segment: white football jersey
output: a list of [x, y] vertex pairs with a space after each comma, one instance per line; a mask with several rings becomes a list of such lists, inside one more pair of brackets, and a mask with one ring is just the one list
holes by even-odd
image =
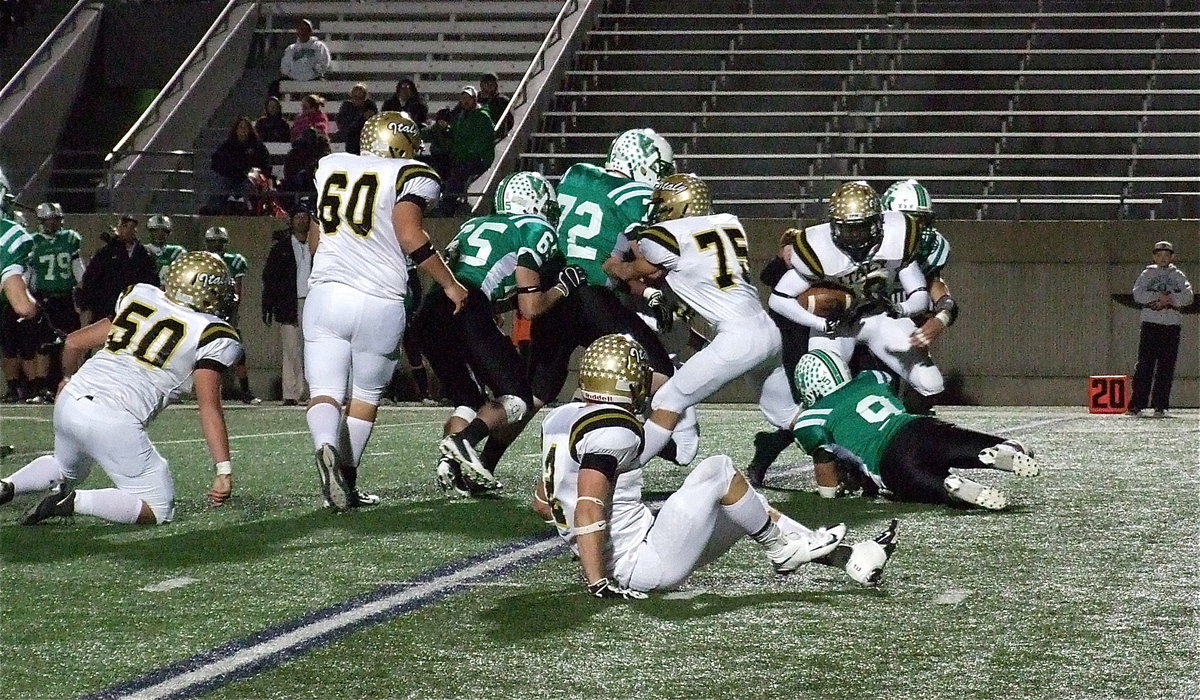
[[343, 283], [370, 295], [401, 300], [407, 292], [408, 258], [401, 249], [392, 221], [392, 210], [401, 199], [409, 198], [423, 208], [433, 207], [440, 198], [441, 180], [433, 169], [418, 160], [337, 153], [323, 157], [319, 162], [315, 177], [318, 194], [318, 217], [322, 231], [309, 280], [310, 286], [328, 282]]
[[883, 229], [882, 242], [871, 258], [860, 263], [853, 260], [833, 242], [830, 224], [826, 223], [806, 228], [794, 241], [791, 259], [792, 267], [809, 282], [832, 281], [847, 287], [862, 295], [862, 281], [871, 273], [881, 270], [888, 272], [888, 278], [893, 284], [899, 271], [913, 261], [920, 239], [920, 226], [916, 219], [901, 212], [888, 211], [882, 213]]
[[618, 464], [618, 474], [608, 520], [609, 550], [606, 555], [608, 571], [613, 571], [614, 562], [634, 550], [645, 538], [655, 518], [641, 498], [643, 470], [636, 465], [644, 440], [641, 424], [626, 409], [610, 404], [592, 404], [575, 402], [564, 405], [552, 411], [542, 425], [543, 481], [560, 536], [575, 550], [575, 536], [572, 528], [578, 495], [577, 491], [580, 463], [583, 455], [600, 453], [616, 457]]
[[638, 244], [644, 257], [667, 271], [667, 282], [680, 298], [710, 323], [719, 327], [721, 322], [752, 317], [764, 312], [754, 284], [749, 280], [748, 249], [745, 231], [736, 216], [728, 214], [705, 215], [657, 223], [639, 233]]
[[191, 385], [192, 373], [199, 362], [207, 360], [228, 368], [236, 362], [242, 351], [237, 333], [228, 323], [216, 316], [199, 312], [171, 301], [160, 288], [146, 284], [136, 284], [118, 298], [111, 329], [105, 345], [83, 364], [64, 389], [71, 396], [93, 396], [95, 401], [128, 412], [145, 424]]

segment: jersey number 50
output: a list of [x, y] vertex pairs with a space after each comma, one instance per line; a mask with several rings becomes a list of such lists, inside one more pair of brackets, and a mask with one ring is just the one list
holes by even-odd
[[[169, 361], [186, 333], [186, 324], [172, 316], [158, 320], [141, 334], [132, 354], [137, 360], [156, 368], [162, 368]], [[157, 312], [153, 307], [137, 302], [131, 302], [112, 322], [112, 326], [105, 347], [109, 352], [117, 353], [129, 347], [139, 335], [141, 325], [137, 318], [145, 320]]]

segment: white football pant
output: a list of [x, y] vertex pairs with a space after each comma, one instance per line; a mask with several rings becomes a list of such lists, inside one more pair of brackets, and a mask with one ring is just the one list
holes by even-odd
[[346, 397], [346, 386], [351, 385], [352, 398], [377, 406], [383, 390], [389, 382], [401, 351], [400, 342], [405, 326], [405, 309], [403, 301], [372, 296], [340, 283], [324, 282], [311, 288], [305, 302], [302, 329], [304, 337], [304, 370], [311, 397], [327, 396], [342, 404]]
[[933, 363], [927, 350], [911, 346], [910, 338], [917, 328], [911, 318], [892, 318], [883, 313], [863, 318], [855, 324], [832, 335], [825, 334], [814, 331], [810, 334], [808, 350], [818, 349], [835, 352], [849, 363], [857, 344], [866, 344], [869, 350], [891, 370], [910, 384], [922, 395], [930, 396], [943, 392], [944, 384], [941, 372]]

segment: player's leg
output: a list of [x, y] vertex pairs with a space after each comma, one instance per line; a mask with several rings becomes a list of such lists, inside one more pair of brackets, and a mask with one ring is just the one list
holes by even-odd
[[1133, 380], [1132, 392], [1127, 413], [1135, 415], [1149, 406], [1152, 383], [1157, 356], [1156, 338], [1154, 332], [1154, 324], [1142, 322], [1140, 329], [1137, 360]]
[[944, 390], [944, 379], [926, 349], [911, 346], [910, 338], [916, 327], [912, 320], [907, 318], [892, 319], [881, 314], [864, 319], [859, 341], [867, 344], [872, 353], [886, 364], [890, 370], [905, 380], [920, 394], [927, 397], [935, 396]]
[[1157, 339], [1156, 344], [1157, 359], [1150, 405], [1154, 410], [1156, 416], [1164, 415], [1169, 407], [1169, 403], [1177, 360], [1181, 329], [1180, 325], [1169, 325], [1153, 324], [1161, 326], [1157, 329]]
[[40, 322], [26, 321], [17, 325], [17, 333], [22, 375], [26, 377], [29, 395], [25, 402], [37, 404], [47, 403], [47, 391], [38, 372], [38, 351], [41, 345], [41, 335], [43, 326]]
[[363, 295], [344, 285], [325, 283], [313, 287], [307, 296], [302, 325], [304, 340], [304, 370], [310, 393], [306, 416], [315, 451], [315, 461], [325, 502], [332, 502], [332, 496], [340, 492], [342, 503], [347, 503], [349, 490], [338, 464], [341, 460], [337, 454], [343, 419], [342, 409], [351, 372], [353, 320], [362, 314]]
[[885, 485], [897, 500], [943, 504], [964, 503], [998, 511], [1007, 505], [1007, 496], [999, 489], [951, 472], [952, 468], [982, 468], [986, 466], [981, 460], [984, 451], [1004, 443], [1003, 438], [960, 428], [932, 418], [918, 418], [902, 428], [884, 450], [881, 462], [881, 475]]
[[0, 504], [9, 502], [15, 496], [27, 493], [41, 493], [69, 479], [74, 483], [82, 482], [90, 472], [92, 461], [79, 438], [78, 431], [87, 427], [85, 421], [73, 415], [78, 411], [77, 404], [87, 399], [75, 399], [64, 394], [61, 401], [57, 402], [54, 409], [54, 453], [40, 456], [0, 481]]

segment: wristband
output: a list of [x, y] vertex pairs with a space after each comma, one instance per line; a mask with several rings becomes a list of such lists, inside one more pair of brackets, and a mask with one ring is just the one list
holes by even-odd
[[823, 498], [836, 498], [839, 488], [836, 486], [824, 486], [818, 485], [817, 488], [818, 494]]
[[643, 291], [641, 295], [645, 299], [649, 300], [661, 294], [660, 290], [652, 286], [647, 286]]
[[425, 261], [436, 254], [430, 242], [426, 242], [409, 253], [409, 257], [416, 266], [420, 266]]
[[933, 316], [942, 322], [945, 327], [949, 327], [951, 323], [951, 316], [949, 312], [942, 310], [944, 311], [939, 311]]
[[231, 461], [227, 460], [215, 463], [216, 474], [219, 476], [224, 475], [231, 475], [232, 473]]

